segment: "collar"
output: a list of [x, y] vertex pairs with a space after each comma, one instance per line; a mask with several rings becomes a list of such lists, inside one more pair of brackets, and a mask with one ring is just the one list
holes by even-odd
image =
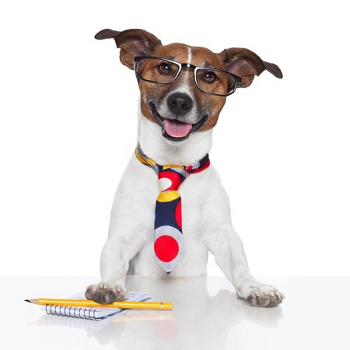
[[187, 166], [172, 164], [161, 165], [156, 163], [155, 161], [144, 154], [139, 143], [138, 143], [135, 150], [135, 154], [138, 160], [145, 165], [152, 168], [158, 175], [162, 171], [170, 168], [174, 168], [181, 169], [185, 172], [189, 174], [201, 172], [210, 166], [209, 154], [207, 154], [202, 158], [200, 160], [196, 160], [192, 165]]

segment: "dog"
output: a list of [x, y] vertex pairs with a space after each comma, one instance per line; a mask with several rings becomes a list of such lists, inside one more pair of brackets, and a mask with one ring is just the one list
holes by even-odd
[[189, 175], [176, 192], [177, 197], [181, 194], [183, 231], [175, 233], [182, 241], [178, 244], [184, 254], [168, 272], [155, 257], [155, 203], [159, 204], [160, 183], [154, 171], [155, 164], [174, 165], [173, 170], [187, 174], [210, 151], [212, 144], [212, 133], [227, 97], [237, 89], [250, 86], [254, 78], [266, 70], [278, 78], [282, 78], [282, 73], [277, 65], [264, 61], [252, 51], [242, 48], [228, 48], [217, 54], [204, 47], [195, 47], [179, 43], [164, 45], [155, 35], [140, 29], [117, 31], [106, 29], [96, 34], [95, 39], [113, 39], [120, 50], [120, 62], [136, 73], [141, 96], [138, 120], [137, 149], [130, 161], [118, 186], [112, 208], [108, 238], [102, 250], [100, 266], [101, 282], [88, 286], [85, 294], [87, 299], [92, 299], [99, 303], [109, 303], [126, 298], [125, 278], [127, 274], [163, 278], [190, 277], [206, 275], [209, 250], [215, 257], [215, 261], [235, 288], [238, 296], [254, 306], [272, 307], [281, 303], [284, 296], [276, 287], [258, 282], [250, 273], [241, 240], [232, 227], [229, 200], [215, 168], [206, 161], [206, 169]]

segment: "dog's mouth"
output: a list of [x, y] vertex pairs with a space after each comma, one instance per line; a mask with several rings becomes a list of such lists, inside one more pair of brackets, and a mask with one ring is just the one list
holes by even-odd
[[186, 123], [173, 119], [164, 118], [158, 113], [154, 103], [150, 102], [149, 104], [149, 108], [154, 119], [162, 128], [162, 136], [171, 141], [175, 141], [177, 142], [182, 141], [188, 138], [193, 132], [197, 131], [205, 124], [208, 119], [209, 115], [204, 115], [201, 120], [194, 124]]

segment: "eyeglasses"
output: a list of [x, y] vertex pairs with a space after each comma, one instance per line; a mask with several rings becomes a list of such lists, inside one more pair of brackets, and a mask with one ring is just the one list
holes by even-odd
[[180, 63], [169, 59], [151, 56], [136, 56], [134, 59], [134, 70], [137, 77], [142, 80], [147, 82], [161, 84], [169, 84], [175, 81], [180, 74], [182, 68], [194, 69], [194, 80], [198, 89], [209, 94], [219, 96], [228, 96], [234, 93], [237, 87], [243, 79], [231, 73], [220, 69], [209, 67], [198, 67], [188, 63]]

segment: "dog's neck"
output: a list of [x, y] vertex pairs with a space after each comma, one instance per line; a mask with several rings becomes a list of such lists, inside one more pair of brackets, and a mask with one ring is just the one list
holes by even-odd
[[157, 124], [150, 121], [144, 117], [139, 110], [138, 121], [138, 132], [137, 139], [141, 146], [143, 152], [150, 158], [159, 164], [167, 164], [190, 165], [205, 156], [210, 151], [212, 144], [212, 130], [201, 132], [195, 132], [194, 134], [190, 135], [188, 139], [179, 143], [166, 140], [161, 134], [160, 126]]

